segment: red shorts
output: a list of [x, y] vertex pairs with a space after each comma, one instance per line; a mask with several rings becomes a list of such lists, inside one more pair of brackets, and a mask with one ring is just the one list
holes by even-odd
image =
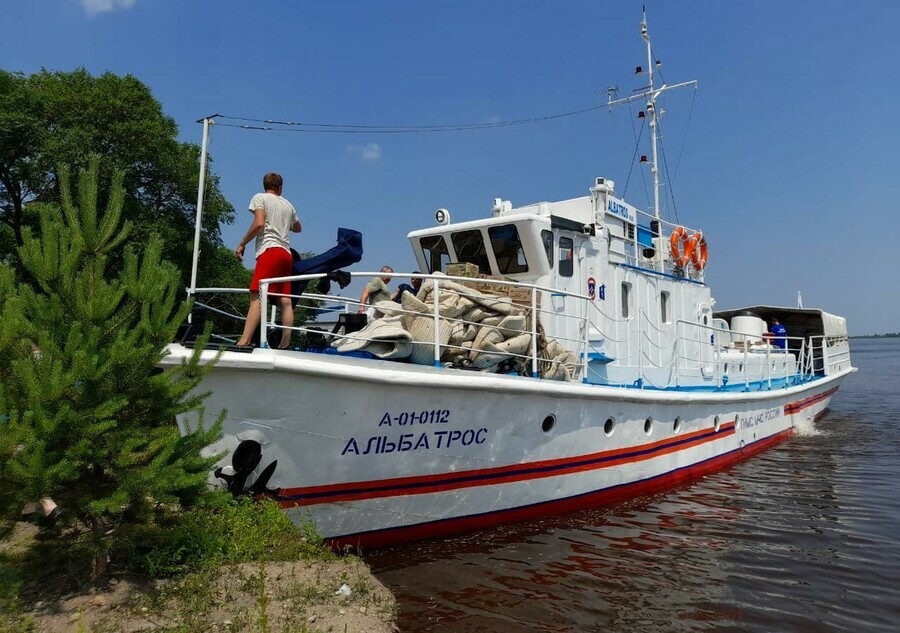
[[[271, 278], [288, 276], [292, 275], [292, 256], [290, 252], [280, 247], [269, 247], [257, 258], [252, 280], [249, 288], [251, 292], [259, 292], [260, 280]], [[291, 288], [291, 282], [281, 282], [268, 285], [268, 293], [285, 294], [290, 294]]]

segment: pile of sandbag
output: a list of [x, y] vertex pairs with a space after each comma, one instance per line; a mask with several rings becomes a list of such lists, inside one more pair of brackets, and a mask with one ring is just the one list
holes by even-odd
[[[437, 336], [441, 362], [452, 366], [469, 367], [490, 372], [501, 368], [531, 374], [531, 323], [525, 309], [505, 297], [491, 296], [450, 280], [440, 280], [438, 298], [439, 319]], [[434, 361], [434, 282], [426, 279], [416, 296], [404, 291], [399, 304], [392, 301], [377, 302], [373, 307], [386, 316], [370, 323], [363, 329], [336, 340], [331, 346], [342, 352], [365, 351], [384, 359], [406, 359], [413, 363], [431, 365]], [[543, 335], [543, 328], [538, 327], [538, 374], [543, 378], [558, 380], [572, 380], [578, 357], [557, 342]]]

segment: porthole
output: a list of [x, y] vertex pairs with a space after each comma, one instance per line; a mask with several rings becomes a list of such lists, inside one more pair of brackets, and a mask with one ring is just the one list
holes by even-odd
[[683, 424], [682, 420], [680, 417], [676, 417], [674, 421], [673, 430], [675, 434], [677, 434], [681, 432]]
[[717, 414], [714, 419], [714, 430], [715, 432], [719, 432], [721, 427], [720, 418]]
[[610, 417], [606, 421], [604, 425], [604, 432], [607, 437], [611, 436], [615, 429], [615, 422], [614, 418]]
[[542, 424], [542, 431], [546, 434], [551, 432], [554, 428], [556, 423], [556, 416], [551, 414], [545, 417]]
[[647, 436], [651, 435], [653, 427], [653, 418], [649, 417], [645, 419], [644, 426], [644, 431]]

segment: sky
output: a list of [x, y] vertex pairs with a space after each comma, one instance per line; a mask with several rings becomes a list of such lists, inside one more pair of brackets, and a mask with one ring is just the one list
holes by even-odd
[[[900, 267], [897, 256], [898, 181], [900, 59], [900, 3], [893, 1], [586, 1], [480, 0], [287, 2], [219, 0], [0, 0], [4, 37], [0, 39], [0, 68], [28, 73], [48, 70], [131, 73], [146, 84], [179, 127], [179, 139], [200, 143], [199, 118], [213, 114], [312, 123], [415, 125], [510, 121], [574, 111], [602, 104], [612, 84], [624, 95], [643, 85], [633, 68], [647, 64], [639, 29], [642, 4], [646, 4], [650, 33], [665, 82], [699, 79], [699, 90], [674, 90], [664, 99], [663, 144], [671, 180], [662, 217], [702, 230], [711, 247], [707, 278], [720, 309], [760, 304], [793, 306], [802, 290], [804, 305], [846, 316], [851, 335], [900, 331]], [[646, 169], [632, 164], [635, 146], [629, 109], [600, 110], [530, 125], [428, 134], [265, 132], [215, 125], [210, 134], [210, 150], [223, 192], [237, 210], [237, 223], [222, 228], [225, 243], [235, 247], [252, 219], [245, 208], [268, 170], [285, 175], [284, 195], [296, 205], [305, 229], [293, 242], [300, 251], [322, 252], [333, 246], [339, 225], [362, 230], [366, 255], [354, 270], [376, 270], [385, 263], [400, 271], [416, 268], [406, 233], [433, 225], [434, 209], [449, 208], [454, 222], [487, 217], [495, 196], [518, 205], [584, 196], [597, 175], [616, 180], [617, 195], [644, 209], [649, 208]]]

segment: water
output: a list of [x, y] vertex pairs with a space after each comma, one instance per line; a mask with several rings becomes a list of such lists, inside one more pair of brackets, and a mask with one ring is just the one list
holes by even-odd
[[376, 574], [399, 597], [401, 632], [638, 631], [900, 631], [900, 486], [895, 485], [900, 460], [900, 339], [852, 340], [853, 359], [860, 372], [846, 379], [827, 416], [782, 444], [742, 464], [665, 493], [604, 508], [442, 540], [396, 547], [365, 555]]

